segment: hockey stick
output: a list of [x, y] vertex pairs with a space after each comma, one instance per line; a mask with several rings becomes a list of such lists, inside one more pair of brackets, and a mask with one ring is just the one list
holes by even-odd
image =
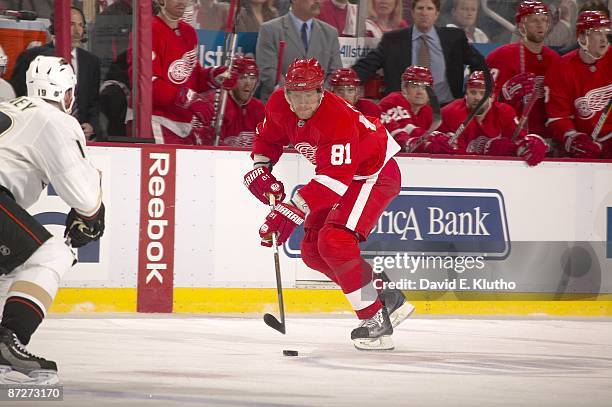
[[493, 20], [505, 28], [509, 31], [513, 33], [515, 32], [515, 26], [509, 21], [488, 7], [488, 0], [481, 0], [481, 5], [483, 12]]
[[521, 131], [527, 122], [530, 112], [534, 106], [538, 98], [538, 92], [536, 85], [530, 95], [530, 97], [527, 103], [523, 109], [521, 116], [512, 136], [511, 141], [515, 141]]
[[285, 41], [281, 40], [279, 42], [278, 54], [277, 67], [275, 82], [275, 86], [279, 84], [282, 73], [283, 62], [285, 43]]
[[[266, 313], [263, 318], [265, 323], [272, 328], [283, 334], [286, 334], [285, 321], [284, 304], [282, 290], [282, 285], [280, 267], [279, 253], [277, 243], [277, 233], [272, 233], [272, 244], [274, 256], [278, 301], [280, 316], [280, 322], [276, 317], [269, 313]], [[269, 195], [270, 203], [270, 208], [273, 212], [275, 205], [275, 199], [274, 195]]]
[[488, 68], [483, 71], [485, 79], [485, 92], [482, 98], [474, 109], [470, 112], [466, 118], [449, 141], [449, 145], [455, 145], [457, 141], [466, 128], [474, 118], [488, 100], [492, 92], [492, 80], [490, 72]]
[[16, 20], [36, 20], [37, 18], [37, 13], [33, 11], [23, 10], [16, 11], [18, 10], [16, 10], [0, 9], [0, 15], [3, 16], [13, 18]]
[[598, 136], [609, 115], [610, 111], [612, 107], [612, 98], [610, 98], [608, 102], [607, 106], [603, 112], [602, 110], [602, 113], [591, 135], [592, 139], [595, 141], [603, 141], [607, 140], [607, 136], [600, 140], [597, 139]]
[[[239, 0], [231, 0], [225, 31], [227, 36], [225, 44], [224, 56], [226, 57], [225, 63], [228, 67], [227, 72], [228, 76], [232, 70], [233, 60], [237, 44], [236, 21], [239, 9]], [[221, 131], [228, 94], [228, 90], [222, 89], [215, 94], [215, 100], [214, 104], [215, 112], [215, 117], [212, 122], [214, 130], [215, 139], [214, 143], [215, 147], [219, 145]], [[229, 50], [228, 52], [227, 44], [229, 40]]]

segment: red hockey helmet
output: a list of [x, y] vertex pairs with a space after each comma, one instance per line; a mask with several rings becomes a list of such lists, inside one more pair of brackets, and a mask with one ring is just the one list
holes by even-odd
[[349, 68], [340, 68], [333, 71], [330, 77], [330, 84], [332, 87], [341, 86], [360, 86], [360, 80], [357, 74], [353, 69]]
[[259, 77], [259, 72], [258, 67], [255, 60], [252, 58], [238, 55], [233, 58], [233, 63], [237, 70], [238, 74], [248, 74], [253, 75]]
[[304, 91], [323, 88], [324, 72], [318, 61], [314, 58], [308, 59], [296, 59], [291, 63], [285, 76], [285, 89], [291, 91]]
[[515, 16], [515, 21], [518, 26], [522, 18], [529, 15], [533, 15], [540, 14], [549, 15], [549, 9], [545, 4], [540, 1], [534, 0], [527, 0], [520, 3], [517, 9]]
[[402, 75], [402, 84], [406, 82], [410, 82], [425, 83], [432, 87], [433, 83], [433, 78], [430, 69], [426, 67], [412, 65], [407, 67]]
[[474, 88], [485, 89], [486, 85], [485, 76], [483, 71], [475, 71], [471, 73], [466, 82], [466, 88]]
[[579, 14], [576, 21], [576, 33], [577, 37], [580, 33], [587, 31], [591, 29], [595, 29], [599, 28], [610, 29], [610, 25], [611, 23], [610, 18], [606, 16], [603, 12], [599, 11], [587, 10], [589, 11], [584, 11]]

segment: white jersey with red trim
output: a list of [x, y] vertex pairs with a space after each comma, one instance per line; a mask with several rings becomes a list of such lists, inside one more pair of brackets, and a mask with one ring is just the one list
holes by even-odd
[[[560, 143], [564, 143], [564, 136], [570, 131], [574, 130], [591, 135], [595, 127], [612, 96], [612, 52], [608, 50], [606, 55], [591, 65], [583, 63], [577, 49], [563, 56], [561, 62], [547, 73], [545, 82], [547, 93], [546, 107], [548, 115], [547, 125]], [[598, 140], [603, 141], [607, 134], [612, 134], [612, 120], [609, 116], [599, 134]]]
[[[559, 54], [544, 45], [540, 54], [535, 54], [519, 42], [498, 47], [487, 56], [486, 61], [487, 65], [490, 69], [495, 82], [495, 94], [499, 96], [501, 101], [508, 102], [501, 91], [502, 86], [511, 78], [523, 72], [529, 72], [536, 75], [536, 90], [538, 98], [528, 117], [528, 124], [529, 132], [538, 134], [544, 137], [551, 137], [545, 125], [546, 119], [546, 114], [544, 100], [544, 77], [549, 68], [557, 64], [560, 59]], [[526, 104], [526, 98], [521, 103], [511, 104], [517, 114], [521, 116], [523, 108]]]
[[312, 212], [324, 207], [329, 207], [345, 193], [350, 183], [355, 179], [366, 179], [377, 174], [388, 160], [401, 150], [377, 118], [371, 121], [347, 102], [325, 89], [321, 103], [314, 115], [309, 120], [301, 120], [292, 112], [282, 89], [278, 89], [271, 96], [266, 104], [265, 120], [258, 125], [252, 153], [267, 156], [274, 164], [278, 161], [285, 145], [290, 144], [316, 167], [314, 178], [298, 192], [305, 201]]
[[11, 192], [19, 205], [26, 209], [36, 202], [46, 185], [50, 183], [61, 198], [70, 206], [82, 214], [88, 216], [97, 212], [101, 203], [100, 175], [97, 169], [90, 163], [85, 154], [85, 137], [78, 120], [39, 98], [21, 97], [8, 102], [0, 103], [0, 184]]

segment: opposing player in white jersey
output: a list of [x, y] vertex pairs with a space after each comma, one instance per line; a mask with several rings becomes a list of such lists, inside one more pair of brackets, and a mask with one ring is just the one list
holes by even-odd
[[62, 239], [54, 236], [27, 212], [28, 207], [35, 203], [46, 185], [51, 184], [60, 197], [72, 208], [67, 217], [65, 236], [73, 247], [79, 247], [100, 238], [104, 230], [104, 206], [102, 202], [100, 172], [94, 168], [85, 155], [85, 136], [77, 120], [69, 114], [73, 105], [76, 77], [70, 65], [60, 57], [38, 56], [31, 64], [26, 75], [28, 97], [22, 97], [0, 104], [0, 274], [10, 284], [4, 305], [0, 329], [0, 383], [13, 383], [52, 384], [58, 381], [56, 363], [33, 355], [24, 348], [47, 313], [56, 295], [61, 278], [75, 263], [73, 252]]
[[612, 119], [605, 115], [612, 96], [612, 54], [609, 49], [610, 19], [601, 11], [584, 11], [577, 17], [576, 34], [580, 48], [563, 56], [559, 64], [552, 67], [546, 75], [545, 82], [547, 89], [546, 109], [548, 116], [547, 126], [568, 155], [579, 158], [612, 158]]

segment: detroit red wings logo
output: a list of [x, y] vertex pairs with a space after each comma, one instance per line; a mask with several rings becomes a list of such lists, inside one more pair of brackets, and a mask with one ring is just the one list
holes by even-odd
[[314, 165], [316, 165], [316, 155], [317, 147], [313, 147], [308, 143], [298, 143], [293, 147], [301, 154], [310, 162]]
[[587, 120], [593, 117], [598, 112], [602, 110], [607, 106], [608, 102], [612, 96], [612, 84], [607, 85], [607, 86], [590, 90], [584, 97], [580, 97], [575, 100], [574, 104], [576, 108], [577, 112], [581, 119]]
[[180, 58], [171, 63], [168, 69], [168, 76], [171, 81], [176, 84], [182, 84], [186, 82], [189, 78], [197, 62], [196, 50], [195, 49], [188, 51]]

